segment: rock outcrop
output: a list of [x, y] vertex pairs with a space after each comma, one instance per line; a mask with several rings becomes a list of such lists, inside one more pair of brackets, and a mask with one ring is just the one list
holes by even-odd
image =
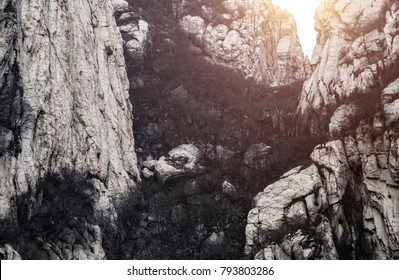
[[[237, 0], [229, 0], [213, 5], [206, 5], [204, 2], [198, 14], [191, 14], [181, 15], [180, 26], [183, 32], [190, 37], [195, 47], [193, 53], [204, 55], [207, 60], [213, 63], [237, 70], [245, 76], [268, 86], [281, 86], [290, 84], [306, 77], [306, 63], [297, 34], [295, 19], [289, 12], [280, 10], [269, 0], [257, 0], [253, 1]], [[182, 6], [180, 6], [178, 14], [182, 14]]]
[[122, 0], [120, 1], [116, 1], [114, 5], [115, 9], [115, 18], [124, 42], [125, 53], [127, 60], [133, 65], [139, 64], [143, 63], [143, 61], [147, 53], [147, 48], [151, 43], [150, 28], [148, 23], [142, 19], [140, 14], [134, 11], [133, 10], [126, 1]]
[[331, 117], [331, 113], [340, 105], [346, 102], [358, 98], [365, 100], [384, 87], [392, 78], [397, 69], [399, 50], [399, 9], [397, 1], [383, 0], [348, 1], [344, 0], [326, 0], [321, 2], [315, 14], [315, 27], [318, 32], [317, 43], [314, 49], [310, 64], [313, 70], [311, 77], [304, 84], [301, 95], [298, 112], [308, 118], [315, 119]]
[[[257, 259], [399, 259], [399, 185], [398, 150], [399, 132], [397, 124], [399, 112], [396, 108], [398, 97], [398, 72], [392, 70], [397, 62], [399, 9], [397, 1], [338, 1], [322, 1], [316, 14], [316, 26], [319, 32], [318, 42], [311, 61], [315, 71], [304, 86], [298, 111], [306, 115], [311, 111], [320, 113], [322, 118], [327, 118], [329, 109], [334, 113], [329, 124], [330, 134], [335, 140], [317, 146], [311, 155], [312, 164], [308, 168], [298, 167], [288, 172], [278, 181], [267, 187], [255, 197], [255, 206], [248, 215], [246, 253]], [[379, 97], [372, 108], [365, 109], [363, 101], [370, 99], [370, 94]], [[358, 98], [357, 106], [347, 100]]]
[[[19, 197], [29, 195], [35, 200], [37, 182], [50, 174], [55, 174], [65, 169], [84, 174], [96, 190], [94, 209], [99, 216], [114, 216], [118, 200], [127, 192], [135, 189], [139, 176], [136, 164], [132, 126], [132, 107], [128, 99], [129, 84], [126, 73], [122, 39], [113, 15], [128, 5], [123, 1], [88, 1], [84, 2], [34, 1], [4, 0], [0, 2], [0, 168], [0, 219], [2, 223], [9, 220], [16, 224], [20, 213], [16, 203]], [[88, 256], [86, 248], [77, 249], [69, 258], [104, 258], [102, 248], [92, 249]], [[97, 237], [97, 229], [94, 225], [87, 228]], [[56, 244], [46, 244], [45, 240], [43, 247], [60, 247]], [[44, 257], [52, 258], [51, 254]]]
[[268, 187], [256, 197], [256, 207], [249, 212], [246, 234], [247, 238], [246, 252], [250, 255], [257, 253], [256, 258], [279, 259], [281, 255], [296, 259], [335, 259], [342, 258], [387, 259], [399, 257], [399, 225], [398, 220], [399, 202], [398, 160], [397, 151], [399, 135], [397, 129], [390, 129], [374, 137], [372, 124], [364, 123], [357, 130], [355, 135], [346, 137], [317, 146], [311, 156], [313, 164], [305, 169], [296, 169]]
[[0, 247], [0, 259], [3, 260], [20, 260], [21, 258], [21, 256], [15, 251], [11, 245], [7, 244], [3, 245], [5, 246]]
[[201, 152], [195, 145], [191, 144], [183, 144], [169, 151], [167, 156], [163, 156], [156, 162], [155, 167], [155, 173], [159, 180], [164, 183], [169, 179], [180, 177], [188, 176], [197, 173], [201, 170], [201, 166], [199, 165], [199, 161], [201, 157]]
[[342, 135], [345, 132], [352, 129], [356, 126], [356, 118], [358, 110], [359, 110], [355, 104], [345, 104], [340, 106], [339, 106], [335, 111], [333, 115], [330, 120], [329, 127], [329, 132], [330, 136], [335, 137]]

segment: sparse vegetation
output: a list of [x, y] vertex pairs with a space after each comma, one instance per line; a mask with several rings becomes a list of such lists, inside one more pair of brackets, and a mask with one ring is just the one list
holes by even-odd
[[[19, 236], [13, 236], [13, 242], [18, 241], [19, 248], [19, 252], [24, 259], [49, 259], [47, 246], [54, 246], [54, 244], [66, 243], [62, 247], [72, 251], [70, 241], [76, 238], [79, 238], [77, 232], [84, 233], [90, 231], [89, 224], [96, 224], [96, 219], [94, 213], [94, 199], [96, 196], [96, 190], [85, 175], [72, 171], [64, 169], [59, 173], [50, 173], [44, 178], [38, 181], [37, 185], [30, 191], [17, 199], [18, 203], [18, 210]], [[59, 251], [58, 258], [67, 258], [64, 251]]]
[[[170, 3], [157, 3], [157, 18], [153, 16], [152, 1], [130, 1], [137, 7], [143, 7], [144, 18], [153, 24], [152, 49], [141, 66], [131, 65], [127, 72], [132, 82], [136, 79], [143, 81], [142, 85], [131, 89], [130, 95], [134, 108], [134, 130], [139, 157], [144, 161], [148, 155], [158, 158], [180, 144], [193, 143], [204, 150], [215, 150], [219, 146], [232, 152], [234, 156], [225, 159], [203, 156], [201, 165], [206, 168], [200, 176], [169, 181], [164, 185], [155, 180], [145, 180], [142, 186], [143, 198], [139, 206], [139, 216], [132, 216], [132, 223], [126, 223], [125, 248], [133, 248], [122, 258], [243, 258], [246, 218], [254, 195], [276, 180], [289, 169], [301, 164], [307, 165], [311, 150], [322, 140], [299, 134], [295, 112], [303, 81], [298, 81], [290, 86], [269, 88], [244, 77], [232, 69], [223, 68], [204, 60], [203, 56], [194, 54], [191, 41], [176, 28], [176, 19], [172, 15]], [[266, 164], [258, 168], [244, 166], [243, 157], [249, 146], [258, 143], [264, 143], [272, 147]], [[224, 250], [218, 250], [216, 245], [213, 251], [205, 248], [204, 242], [210, 235], [223, 232], [225, 237]], [[237, 188], [237, 193], [231, 198], [220, 192], [223, 180], [227, 180]], [[188, 6], [192, 15], [200, 15], [199, 4], [190, 2]], [[185, 191], [192, 183], [198, 188], [194, 193]], [[184, 88], [185, 94], [175, 94], [177, 88]], [[181, 218], [176, 224], [176, 214], [181, 212]], [[202, 228], [203, 235], [198, 235], [198, 228]], [[133, 212], [126, 206], [125, 213]], [[212, 3], [212, 8], [222, 8]]]

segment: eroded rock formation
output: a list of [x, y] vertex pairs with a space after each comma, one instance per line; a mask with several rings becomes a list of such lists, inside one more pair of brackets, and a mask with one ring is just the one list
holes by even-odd
[[134, 11], [126, 1], [123, 0], [115, 2], [115, 15], [116, 21], [124, 41], [125, 53], [127, 60], [132, 64], [138, 64], [142, 63], [147, 53], [147, 46], [151, 44], [150, 32], [148, 23], [142, 19], [140, 13]]
[[[399, 5], [397, 1], [322, 1], [316, 13], [316, 26], [319, 32], [318, 43], [314, 51], [312, 62], [314, 71], [310, 79], [305, 82], [299, 107], [299, 113], [319, 112], [322, 118], [328, 118], [327, 109], [336, 109], [329, 126], [331, 135], [335, 139], [316, 147], [311, 155], [312, 164], [308, 168], [298, 167], [283, 175], [280, 180], [269, 186], [255, 198], [255, 207], [248, 215], [246, 254], [259, 259], [399, 259], [399, 203], [398, 135], [396, 102], [398, 98], [398, 72], [392, 70], [397, 61]], [[367, 100], [372, 95], [380, 97], [378, 101], [356, 121], [355, 114], [365, 107], [357, 107], [348, 101], [360, 93], [360, 100]]]
[[367, 99], [377, 91], [381, 90], [397, 71], [397, 67], [399, 51], [399, 17], [398, 2], [390, 0], [377, 0], [355, 1], [335, 0], [333, 1], [322, 1], [315, 14], [315, 27], [318, 32], [317, 44], [314, 49], [310, 64], [313, 69], [312, 75], [304, 84], [299, 105], [298, 112], [310, 120], [312, 129], [317, 133], [318, 119], [330, 117], [335, 108], [349, 100], [358, 98]]
[[[0, 171], [0, 221], [16, 225], [20, 215], [17, 202], [21, 196], [30, 196], [32, 205], [40, 207], [36, 189], [37, 182], [50, 174], [56, 174], [65, 169], [84, 174], [95, 188], [97, 195], [93, 195], [95, 215], [114, 216], [116, 203], [127, 191], [134, 190], [139, 177], [136, 164], [131, 116], [132, 110], [128, 95], [129, 85], [125, 68], [122, 40], [113, 15], [128, 4], [123, 1], [31, 1], [5, 0], [0, 2]], [[75, 233], [67, 240], [62, 238], [55, 243], [50, 240], [33, 241], [42, 258], [104, 258], [101, 246], [101, 234], [97, 226], [89, 224], [84, 238], [77, 238]], [[66, 255], [61, 245], [69, 244], [72, 254]]]
[[397, 129], [390, 129], [376, 135], [372, 124], [365, 123], [359, 127], [354, 135], [349, 136], [317, 146], [311, 156], [313, 164], [307, 168], [296, 168], [277, 182], [267, 187], [257, 197], [256, 208], [252, 209], [248, 217], [247, 236], [247, 254], [258, 253], [256, 258], [280, 258], [276, 252], [272, 253], [278, 247], [279, 252], [288, 258], [305, 259], [369, 258], [376, 259], [398, 258], [399, 240], [398, 214], [399, 208], [398, 199], [399, 193], [397, 157], [398, 133]]
[[295, 19], [289, 12], [275, 8], [271, 0], [257, 0], [253, 1], [237, 0], [229, 0], [218, 3], [203, 4], [197, 14], [184, 14], [183, 7], [187, 4], [175, 5], [176, 14], [181, 16], [180, 26], [184, 33], [189, 36], [196, 47], [193, 47], [193, 53], [202, 55], [211, 62], [234, 69], [242, 73], [247, 77], [251, 78], [268, 86], [281, 86], [290, 84], [306, 77], [306, 63], [297, 34]]

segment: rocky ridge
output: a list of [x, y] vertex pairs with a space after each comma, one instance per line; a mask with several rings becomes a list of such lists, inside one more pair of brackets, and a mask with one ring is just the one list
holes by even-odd
[[304, 57], [298, 37], [294, 17], [287, 11], [282, 11], [269, 0], [257, 0], [253, 1], [237, 0], [228, 0], [217, 4], [204, 1], [197, 5], [202, 7], [196, 13], [188, 14], [184, 8], [189, 5], [184, 1], [175, 4], [175, 13], [180, 19], [180, 26], [183, 32], [191, 38], [193, 44], [191, 47], [194, 54], [201, 55], [210, 62], [237, 70], [245, 76], [265, 85], [273, 87], [287, 85], [299, 80], [305, 79], [308, 60]]
[[[314, 110], [323, 114], [322, 118], [328, 118], [326, 109], [337, 109], [330, 123], [330, 134], [334, 139], [316, 147], [311, 155], [312, 164], [307, 168], [297, 167], [283, 175], [280, 180], [267, 187], [255, 197], [255, 206], [248, 215], [246, 231], [246, 254], [257, 259], [399, 259], [398, 191], [399, 187], [397, 110], [398, 86], [397, 72], [387, 71], [397, 62], [396, 39], [398, 32], [398, 1], [323, 1], [316, 12], [316, 26], [319, 31], [318, 44], [314, 51], [312, 62], [315, 71], [304, 86], [299, 111], [303, 113]], [[358, 122], [353, 123], [357, 108], [350, 103], [338, 106], [357, 92], [379, 96], [379, 102]]]
[[384, 0], [351, 1], [339, 0], [332, 1], [322, 1], [315, 14], [315, 28], [318, 32], [317, 43], [314, 49], [310, 64], [313, 70], [311, 76], [305, 83], [302, 90], [298, 111], [302, 115], [305, 122], [310, 124], [312, 133], [319, 133], [321, 119], [329, 118], [338, 106], [354, 99], [364, 99], [373, 96], [375, 92], [383, 89], [386, 84], [393, 78], [392, 74], [397, 72], [399, 32], [398, 28], [399, 20], [398, 1]]
[[[9, 228], [15, 226], [18, 232], [17, 219], [30, 219], [34, 209], [29, 210], [26, 217], [22, 217], [18, 203], [20, 197], [28, 197], [30, 207], [42, 208], [40, 196], [36, 191], [37, 182], [44, 179], [50, 174], [62, 174], [61, 169], [83, 174], [94, 188], [93, 199], [94, 216], [110, 217], [115, 215], [115, 208], [126, 192], [134, 190], [139, 177], [135, 156], [131, 116], [132, 108], [128, 99], [129, 84], [126, 73], [122, 39], [113, 15], [127, 4], [123, 1], [90, 1], [83, 3], [72, 1], [60, 3], [56, 1], [26, 1], [6, 0], [0, 2], [0, 105], [0, 221]], [[41, 258], [72, 258], [76, 259], [95, 258], [104, 258], [104, 252], [101, 246], [101, 229], [87, 219], [87, 227], [78, 234], [76, 229], [66, 228], [57, 240], [31, 240], [18, 245], [22, 248], [27, 246]], [[6, 255], [11, 251], [5, 244]], [[29, 258], [34, 255], [22, 255]]]

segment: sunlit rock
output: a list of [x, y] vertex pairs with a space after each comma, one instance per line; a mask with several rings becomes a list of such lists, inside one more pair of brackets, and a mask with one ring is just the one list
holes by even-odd
[[201, 170], [201, 166], [199, 165], [199, 161], [201, 157], [201, 152], [195, 145], [191, 144], [183, 144], [169, 151], [167, 156], [164, 156], [159, 159], [155, 165], [155, 173], [158, 178], [163, 182], [169, 179], [194, 174]]

